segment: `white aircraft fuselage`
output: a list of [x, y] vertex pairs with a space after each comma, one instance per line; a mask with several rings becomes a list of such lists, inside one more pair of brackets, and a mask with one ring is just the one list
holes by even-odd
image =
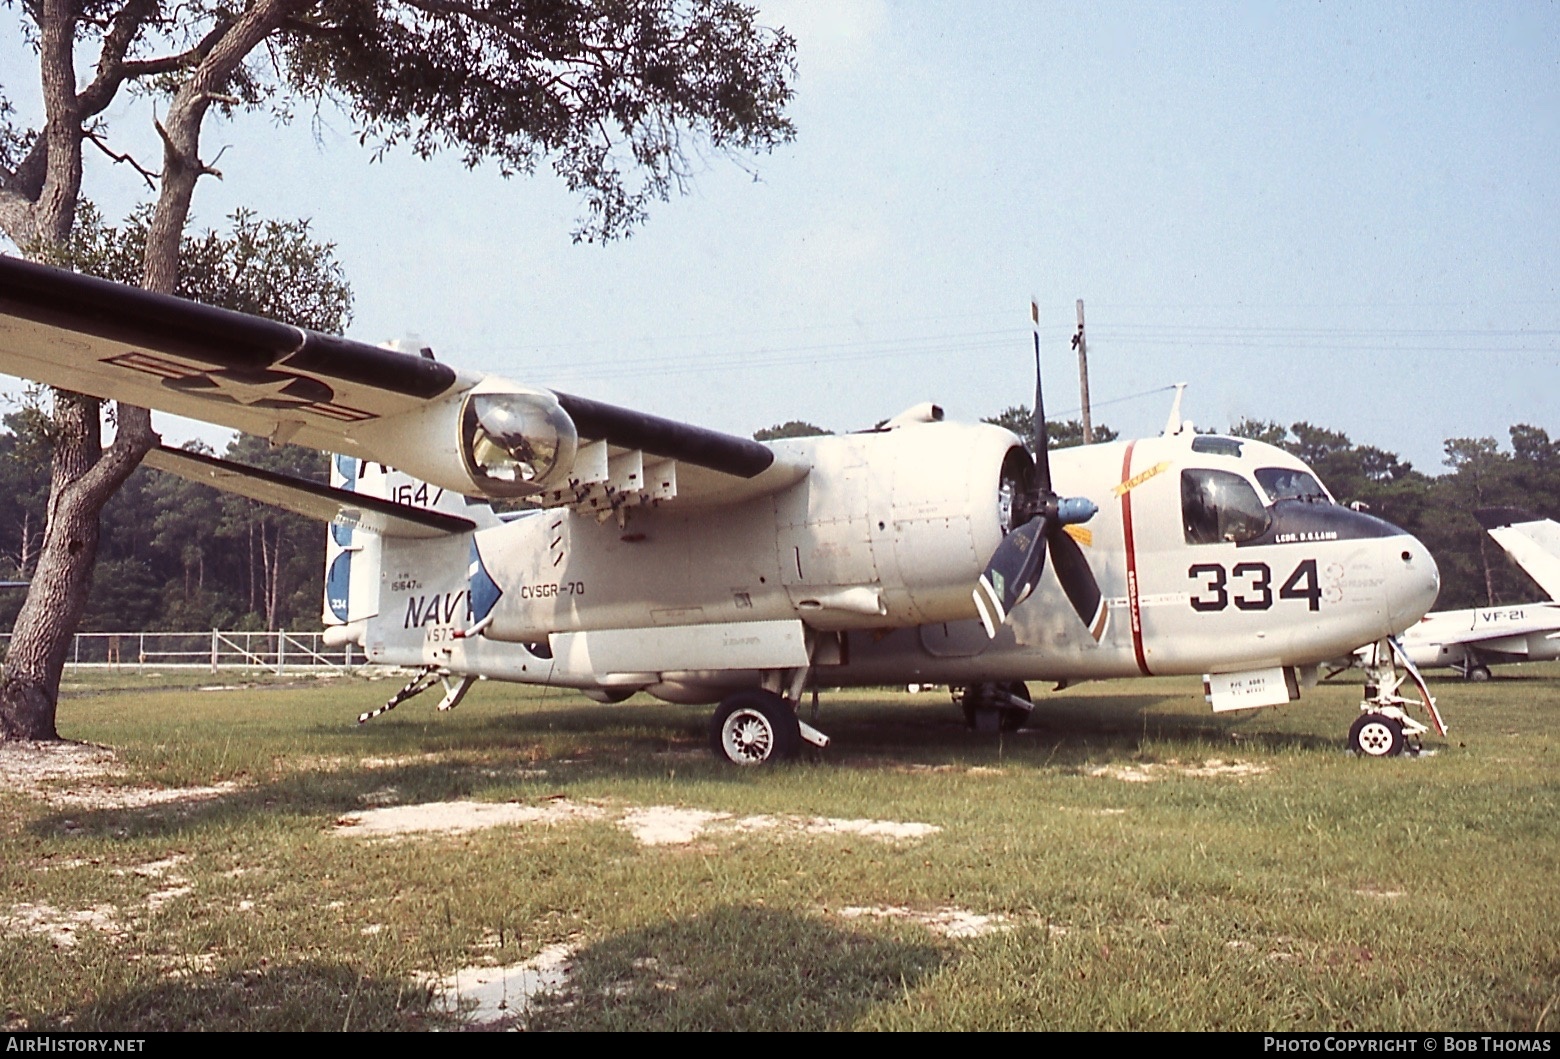
[[[1093, 499], [1100, 511], [1084, 526], [1071, 528], [1107, 600], [1111, 618], [1098, 642], [1077, 618], [1050, 569], [993, 640], [986, 637], [967, 589], [1002, 532], [991, 482], [1014, 437], [998, 428], [927, 422], [886, 432], [777, 442], [792, 461], [830, 468], [775, 494], [724, 507], [718, 519], [701, 519], [698, 512], [635, 509], [625, 525], [564, 509], [532, 513], [461, 536], [414, 542], [386, 540], [373, 616], [354, 620], [351, 635], [377, 663], [438, 666], [455, 673], [624, 693], [642, 689], [676, 702], [711, 702], [786, 662], [811, 665], [818, 686], [1096, 679], [1311, 666], [1410, 626], [1432, 606], [1439, 585], [1435, 563], [1417, 539], [1379, 519], [1333, 503], [1299, 459], [1261, 442], [1184, 434], [1055, 451], [1051, 461], [1058, 493]], [[474, 555], [499, 594], [477, 636], [464, 596]], [[875, 448], [893, 445], [904, 457], [870, 464]], [[799, 612], [807, 628], [801, 637], [779, 635]], [[370, 469], [359, 488], [395, 481]], [[814, 481], [834, 483], [835, 495], [819, 496]], [[754, 550], [753, 540], [775, 540], [774, 550]], [[853, 465], [864, 469], [857, 481], [841, 471]], [[962, 474], [967, 489], [949, 493]]]

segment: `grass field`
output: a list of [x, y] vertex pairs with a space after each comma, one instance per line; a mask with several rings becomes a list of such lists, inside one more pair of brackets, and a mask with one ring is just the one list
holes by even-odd
[[[1432, 681], [1453, 732], [1420, 758], [1359, 760], [1341, 750], [1359, 685], [1325, 685], [1283, 710], [1214, 717], [1196, 680], [1152, 679], [1040, 693], [1040, 728], [999, 738], [967, 732], [944, 692], [827, 694], [819, 724], [836, 742], [821, 759], [759, 772], [720, 766], [705, 749], [706, 710], [643, 702], [604, 708], [565, 694], [484, 684], [453, 714], [435, 714], [430, 695], [360, 728], [352, 721], [395, 689], [387, 682], [344, 680], [209, 691], [155, 674], [72, 688], [59, 713], [65, 736], [115, 749], [55, 777], [22, 776], [12, 750], [0, 803], [0, 1014], [9, 1029], [409, 1029], [459, 1026], [440, 978], [478, 972], [536, 961], [555, 986], [527, 1000], [518, 984], [492, 1023], [551, 1029], [1545, 1029], [1560, 1023], [1560, 665], [1506, 668], [1489, 684]], [[374, 837], [415, 805], [444, 814], [421, 833]]]

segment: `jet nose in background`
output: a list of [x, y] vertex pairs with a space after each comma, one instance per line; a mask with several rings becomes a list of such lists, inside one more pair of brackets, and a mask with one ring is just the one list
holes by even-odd
[[1437, 565], [1426, 547], [1416, 538], [1405, 533], [1401, 536], [1386, 538], [1383, 543], [1385, 548], [1384, 567], [1387, 571], [1387, 580], [1390, 626], [1394, 633], [1400, 633], [1416, 623], [1430, 610], [1438, 596], [1440, 581]]

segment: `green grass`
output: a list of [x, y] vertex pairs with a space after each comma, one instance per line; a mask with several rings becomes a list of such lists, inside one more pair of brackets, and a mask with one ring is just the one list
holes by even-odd
[[[706, 710], [639, 702], [604, 708], [567, 694], [484, 684], [453, 714], [436, 714], [431, 694], [361, 728], [352, 721], [398, 685], [346, 680], [199, 692], [212, 678], [123, 677], [74, 686], [59, 715], [65, 736], [115, 747], [138, 786], [237, 785], [204, 802], [125, 809], [58, 808], [16, 792], [0, 792], [0, 950], [0, 1013], [13, 1029], [389, 1029], [446, 1026], [422, 977], [482, 962], [516, 963], [561, 940], [578, 946], [570, 993], [533, 1010], [528, 1025], [556, 1029], [1547, 1029], [1560, 1020], [1560, 850], [1556, 820], [1560, 665], [1506, 668], [1488, 685], [1433, 682], [1453, 732], [1420, 759], [1359, 760], [1342, 752], [1359, 685], [1324, 685], [1283, 710], [1215, 717], [1195, 680], [1116, 682], [1042, 694], [1040, 728], [999, 738], [967, 732], [945, 694], [872, 691], [826, 694], [819, 724], [836, 742], [820, 759], [758, 772], [721, 766], [705, 751]], [[468, 799], [541, 803], [556, 795], [609, 810], [601, 820], [374, 843], [333, 835], [339, 816], [372, 804]], [[936, 824], [940, 833], [895, 844], [857, 835], [709, 834], [686, 846], [643, 847], [612, 816], [650, 804], [749, 814], [885, 819]], [[1004, 917], [1008, 931], [952, 940], [903, 919], [844, 918], [848, 907], [956, 908]], [[73, 947], [18, 928], [16, 909], [29, 905], [110, 915], [114, 930], [79, 929]], [[1209, 760], [1266, 769], [1245, 778], [1186, 774]], [[1129, 783], [1098, 770], [1147, 769], [1155, 782]]]

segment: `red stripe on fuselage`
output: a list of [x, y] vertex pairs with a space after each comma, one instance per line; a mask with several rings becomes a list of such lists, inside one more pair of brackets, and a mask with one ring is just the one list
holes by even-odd
[[[1131, 631], [1137, 664], [1142, 675], [1150, 675], [1143, 645], [1141, 614], [1138, 590], [1134, 535], [1131, 508], [1131, 489], [1124, 489], [1121, 494], [1121, 509], [1126, 562], [1127, 593]], [[1132, 458], [1135, 440], [1127, 444], [1122, 467], [1121, 481], [1124, 486], [1130, 479]]]

